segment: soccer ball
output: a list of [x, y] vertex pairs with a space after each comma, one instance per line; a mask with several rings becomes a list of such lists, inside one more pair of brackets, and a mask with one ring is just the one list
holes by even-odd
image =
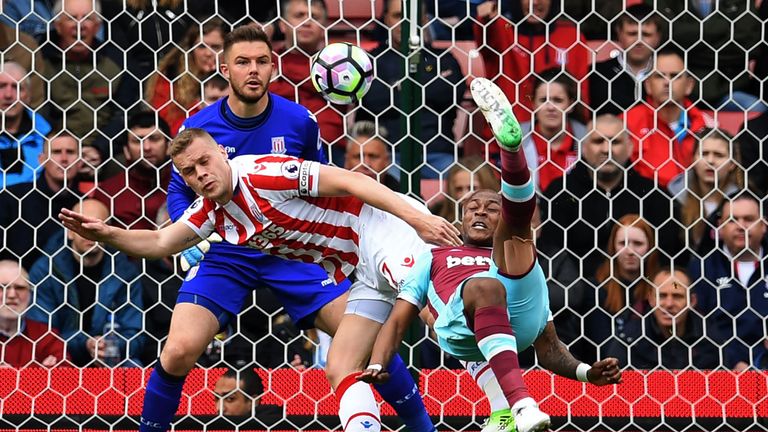
[[333, 43], [322, 49], [313, 59], [311, 67], [311, 80], [316, 89], [329, 102], [337, 104], [349, 104], [359, 101], [369, 89], [373, 78], [373, 65], [367, 53], [360, 47], [347, 43]]

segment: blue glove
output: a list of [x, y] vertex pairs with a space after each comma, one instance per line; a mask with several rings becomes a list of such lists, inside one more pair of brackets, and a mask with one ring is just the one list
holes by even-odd
[[204, 258], [205, 253], [209, 251], [211, 243], [220, 243], [223, 239], [219, 234], [214, 233], [209, 236], [207, 240], [204, 240], [197, 244], [181, 252], [180, 255], [181, 266], [182, 270], [186, 272], [191, 268], [198, 265]]

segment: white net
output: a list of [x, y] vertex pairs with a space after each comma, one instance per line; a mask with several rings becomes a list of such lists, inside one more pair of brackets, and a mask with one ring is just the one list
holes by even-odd
[[[768, 5], [750, 0], [544, 1], [421, 1], [416, 21], [398, 0], [191, 2], [177, 0], [59, 1], [4, 0], [0, 17], [1, 190], [0, 197], [0, 281], [4, 293], [0, 313], [0, 429], [136, 429], [147, 378], [165, 342], [178, 290], [186, 276], [176, 259], [136, 260], [64, 232], [57, 213], [93, 197], [79, 209], [123, 227], [156, 229], [169, 221], [166, 199], [171, 169], [166, 147], [186, 119], [227, 94], [228, 84], [219, 71], [225, 34], [236, 26], [260, 22], [272, 39], [276, 67], [269, 90], [305, 106], [315, 114], [330, 163], [372, 175], [388, 186], [422, 198], [436, 214], [458, 223], [465, 193], [482, 188], [499, 189], [499, 150], [467, 90], [474, 77], [489, 77], [505, 91], [523, 128], [523, 146], [536, 182], [539, 209], [534, 218], [539, 260], [548, 278], [551, 311], [559, 336], [577, 358], [587, 362], [614, 355], [626, 370], [623, 385], [599, 388], [557, 377], [541, 369], [531, 349], [520, 355], [528, 387], [557, 430], [768, 430], [768, 312], [768, 254], [764, 198], [768, 189], [764, 84], [768, 69], [764, 26]], [[300, 331], [268, 287], [253, 287], [242, 312], [210, 343], [186, 381], [175, 429], [340, 430], [337, 402], [322, 372], [329, 338], [316, 330]], [[415, 375], [429, 412], [440, 430], [476, 430], [491, 411], [480, 390], [454, 358], [441, 353], [425, 325], [411, 329], [401, 352]], [[367, 49], [375, 63], [374, 83], [362, 103], [352, 106], [331, 105], [320, 97], [309, 79], [310, 59], [325, 43], [346, 41]], [[255, 370], [263, 383], [261, 406], [252, 417], [220, 414], [217, 381], [226, 367]], [[391, 407], [382, 404], [385, 427], [401, 427]], [[410, 49], [406, 24], [420, 23]], [[272, 140], [273, 152], [285, 151], [285, 142]]]

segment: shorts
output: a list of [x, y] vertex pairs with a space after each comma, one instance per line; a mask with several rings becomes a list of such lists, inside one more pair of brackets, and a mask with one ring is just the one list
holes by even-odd
[[477, 273], [464, 281], [438, 312], [434, 327], [440, 347], [446, 352], [459, 360], [470, 361], [481, 361], [486, 360], [479, 349], [474, 332], [469, 329], [464, 312], [462, 293], [465, 284], [473, 278], [490, 277], [501, 281], [506, 290], [508, 315], [517, 343], [517, 352], [521, 352], [530, 346], [543, 331], [548, 321], [553, 320], [549, 307], [548, 290], [544, 274], [537, 260], [529, 273], [517, 278], [499, 273], [494, 263], [488, 271]]
[[345, 280], [337, 286], [320, 265], [302, 263], [264, 254], [257, 250], [240, 246], [219, 243], [213, 245], [199, 265], [188, 272], [179, 292], [202, 296], [214, 303], [235, 316], [241, 312], [246, 299], [254, 289], [262, 287], [271, 289], [298, 328], [305, 329], [314, 327], [315, 316], [322, 307], [343, 294], [350, 288], [350, 282]]
[[[415, 259], [434, 246], [425, 243], [411, 226], [399, 218], [391, 214], [366, 205], [360, 215], [360, 255], [360, 260], [355, 273], [357, 281], [350, 291], [349, 300], [379, 300], [394, 304], [400, 285], [415, 264]], [[420, 211], [429, 214], [429, 210], [421, 203], [409, 197], [399, 195]]]

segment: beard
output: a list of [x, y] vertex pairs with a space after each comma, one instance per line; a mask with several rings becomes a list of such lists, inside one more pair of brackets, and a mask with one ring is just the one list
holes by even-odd
[[598, 170], [596, 173], [598, 181], [603, 182], [611, 182], [623, 175], [623, 169], [614, 165], [614, 169], [610, 170]]
[[254, 104], [260, 101], [265, 95], [268, 89], [268, 85], [262, 86], [263, 90], [255, 92], [254, 94], [247, 94], [241, 89], [245, 86], [239, 86], [231, 85], [232, 95], [233, 96], [240, 101], [247, 104]]

